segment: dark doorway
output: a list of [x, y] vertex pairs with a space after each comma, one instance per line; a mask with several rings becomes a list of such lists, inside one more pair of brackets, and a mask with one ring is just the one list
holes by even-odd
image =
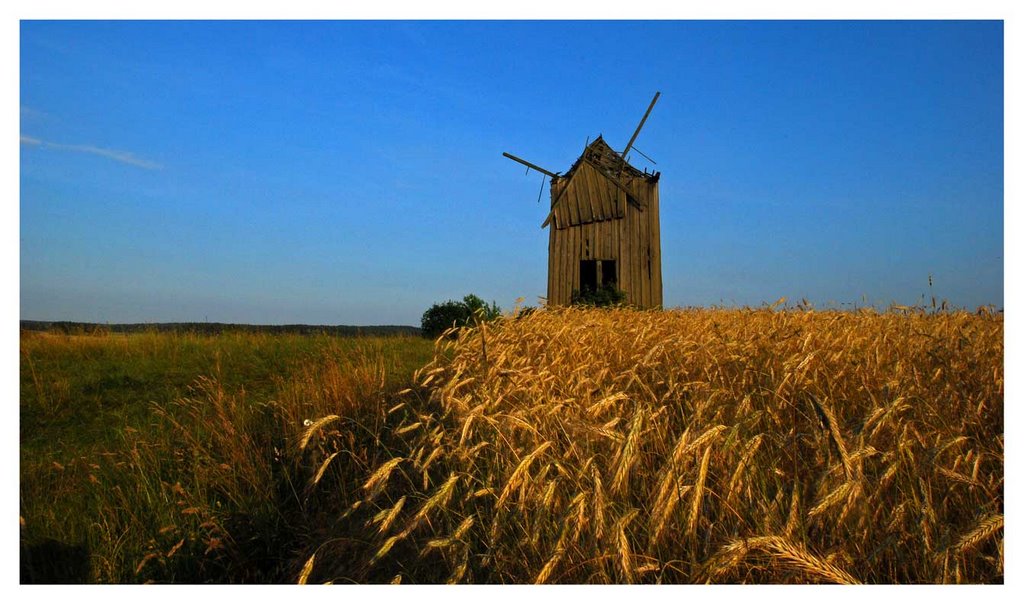
[[580, 260], [580, 291], [596, 291], [598, 286], [598, 282], [597, 261], [593, 260]]
[[616, 261], [612, 260], [601, 261], [601, 285], [606, 286], [615, 286], [617, 282]]
[[580, 283], [579, 287], [580, 291], [595, 291], [601, 287], [614, 287], [617, 283], [617, 265], [615, 260], [580, 260]]

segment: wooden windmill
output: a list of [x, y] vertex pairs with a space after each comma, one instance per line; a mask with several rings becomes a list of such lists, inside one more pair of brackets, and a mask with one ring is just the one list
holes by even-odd
[[614, 287], [625, 292], [627, 303], [641, 309], [662, 307], [662, 289], [658, 182], [661, 172], [641, 172], [627, 162], [627, 156], [659, 97], [660, 91], [654, 98], [622, 153], [615, 152], [600, 136], [587, 144], [582, 154], [564, 175], [549, 171], [508, 153], [502, 155], [546, 175], [551, 179], [551, 209], [541, 228], [550, 227], [547, 298], [549, 305], [570, 305], [574, 293], [606, 287]]

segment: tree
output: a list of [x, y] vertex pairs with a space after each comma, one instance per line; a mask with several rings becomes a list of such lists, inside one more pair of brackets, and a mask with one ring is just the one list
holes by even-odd
[[462, 327], [473, 325], [483, 321], [491, 321], [500, 317], [501, 310], [494, 301], [489, 305], [480, 298], [473, 294], [469, 294], [458, 302], [450, 300], [432, 305], [423, 315], [421, 321], [421, 332], [424, 337], [435, 338], [452, 326]]

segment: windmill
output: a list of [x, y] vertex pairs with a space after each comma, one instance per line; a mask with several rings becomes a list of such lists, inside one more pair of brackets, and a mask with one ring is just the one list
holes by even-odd
[[633, 150], [647, 157], [633, 146], [660, 95], [657, 91], [623, 152], [615, 152], [601, 136], [586, 144], [582, 154], [564, 175], [550, 171], [506, 152], [504, 156], [543, 174], [550, 179], [551, 206], [541, 228], [549, 228], [548, 282], [547, 297], [548, 305], [569, 305], [575, 294], [605, 287], [613, 287], [624, 292], [628, 304], [641, 308], [662, 307], [662, 289], [658, 184], [661, 172], [640, 171], [628, 163], [628, 153]]

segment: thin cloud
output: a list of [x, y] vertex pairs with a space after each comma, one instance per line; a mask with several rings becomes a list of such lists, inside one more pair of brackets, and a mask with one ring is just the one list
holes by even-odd
[[20, 107], [20, 117], [23, 119], [30, 119], [45, 118], [49, 116], [46, 113], [28, 106], [22, 105]]
[[52, 149], [97, 155], [123, 163], [151, 170], [163, 168], [160, 164], [141, 158], [130, 152], [107, 149], [89, 145], [75, 145], [56, 143], [45, 141], [30, 136], [20, 135], [20, 144]]

